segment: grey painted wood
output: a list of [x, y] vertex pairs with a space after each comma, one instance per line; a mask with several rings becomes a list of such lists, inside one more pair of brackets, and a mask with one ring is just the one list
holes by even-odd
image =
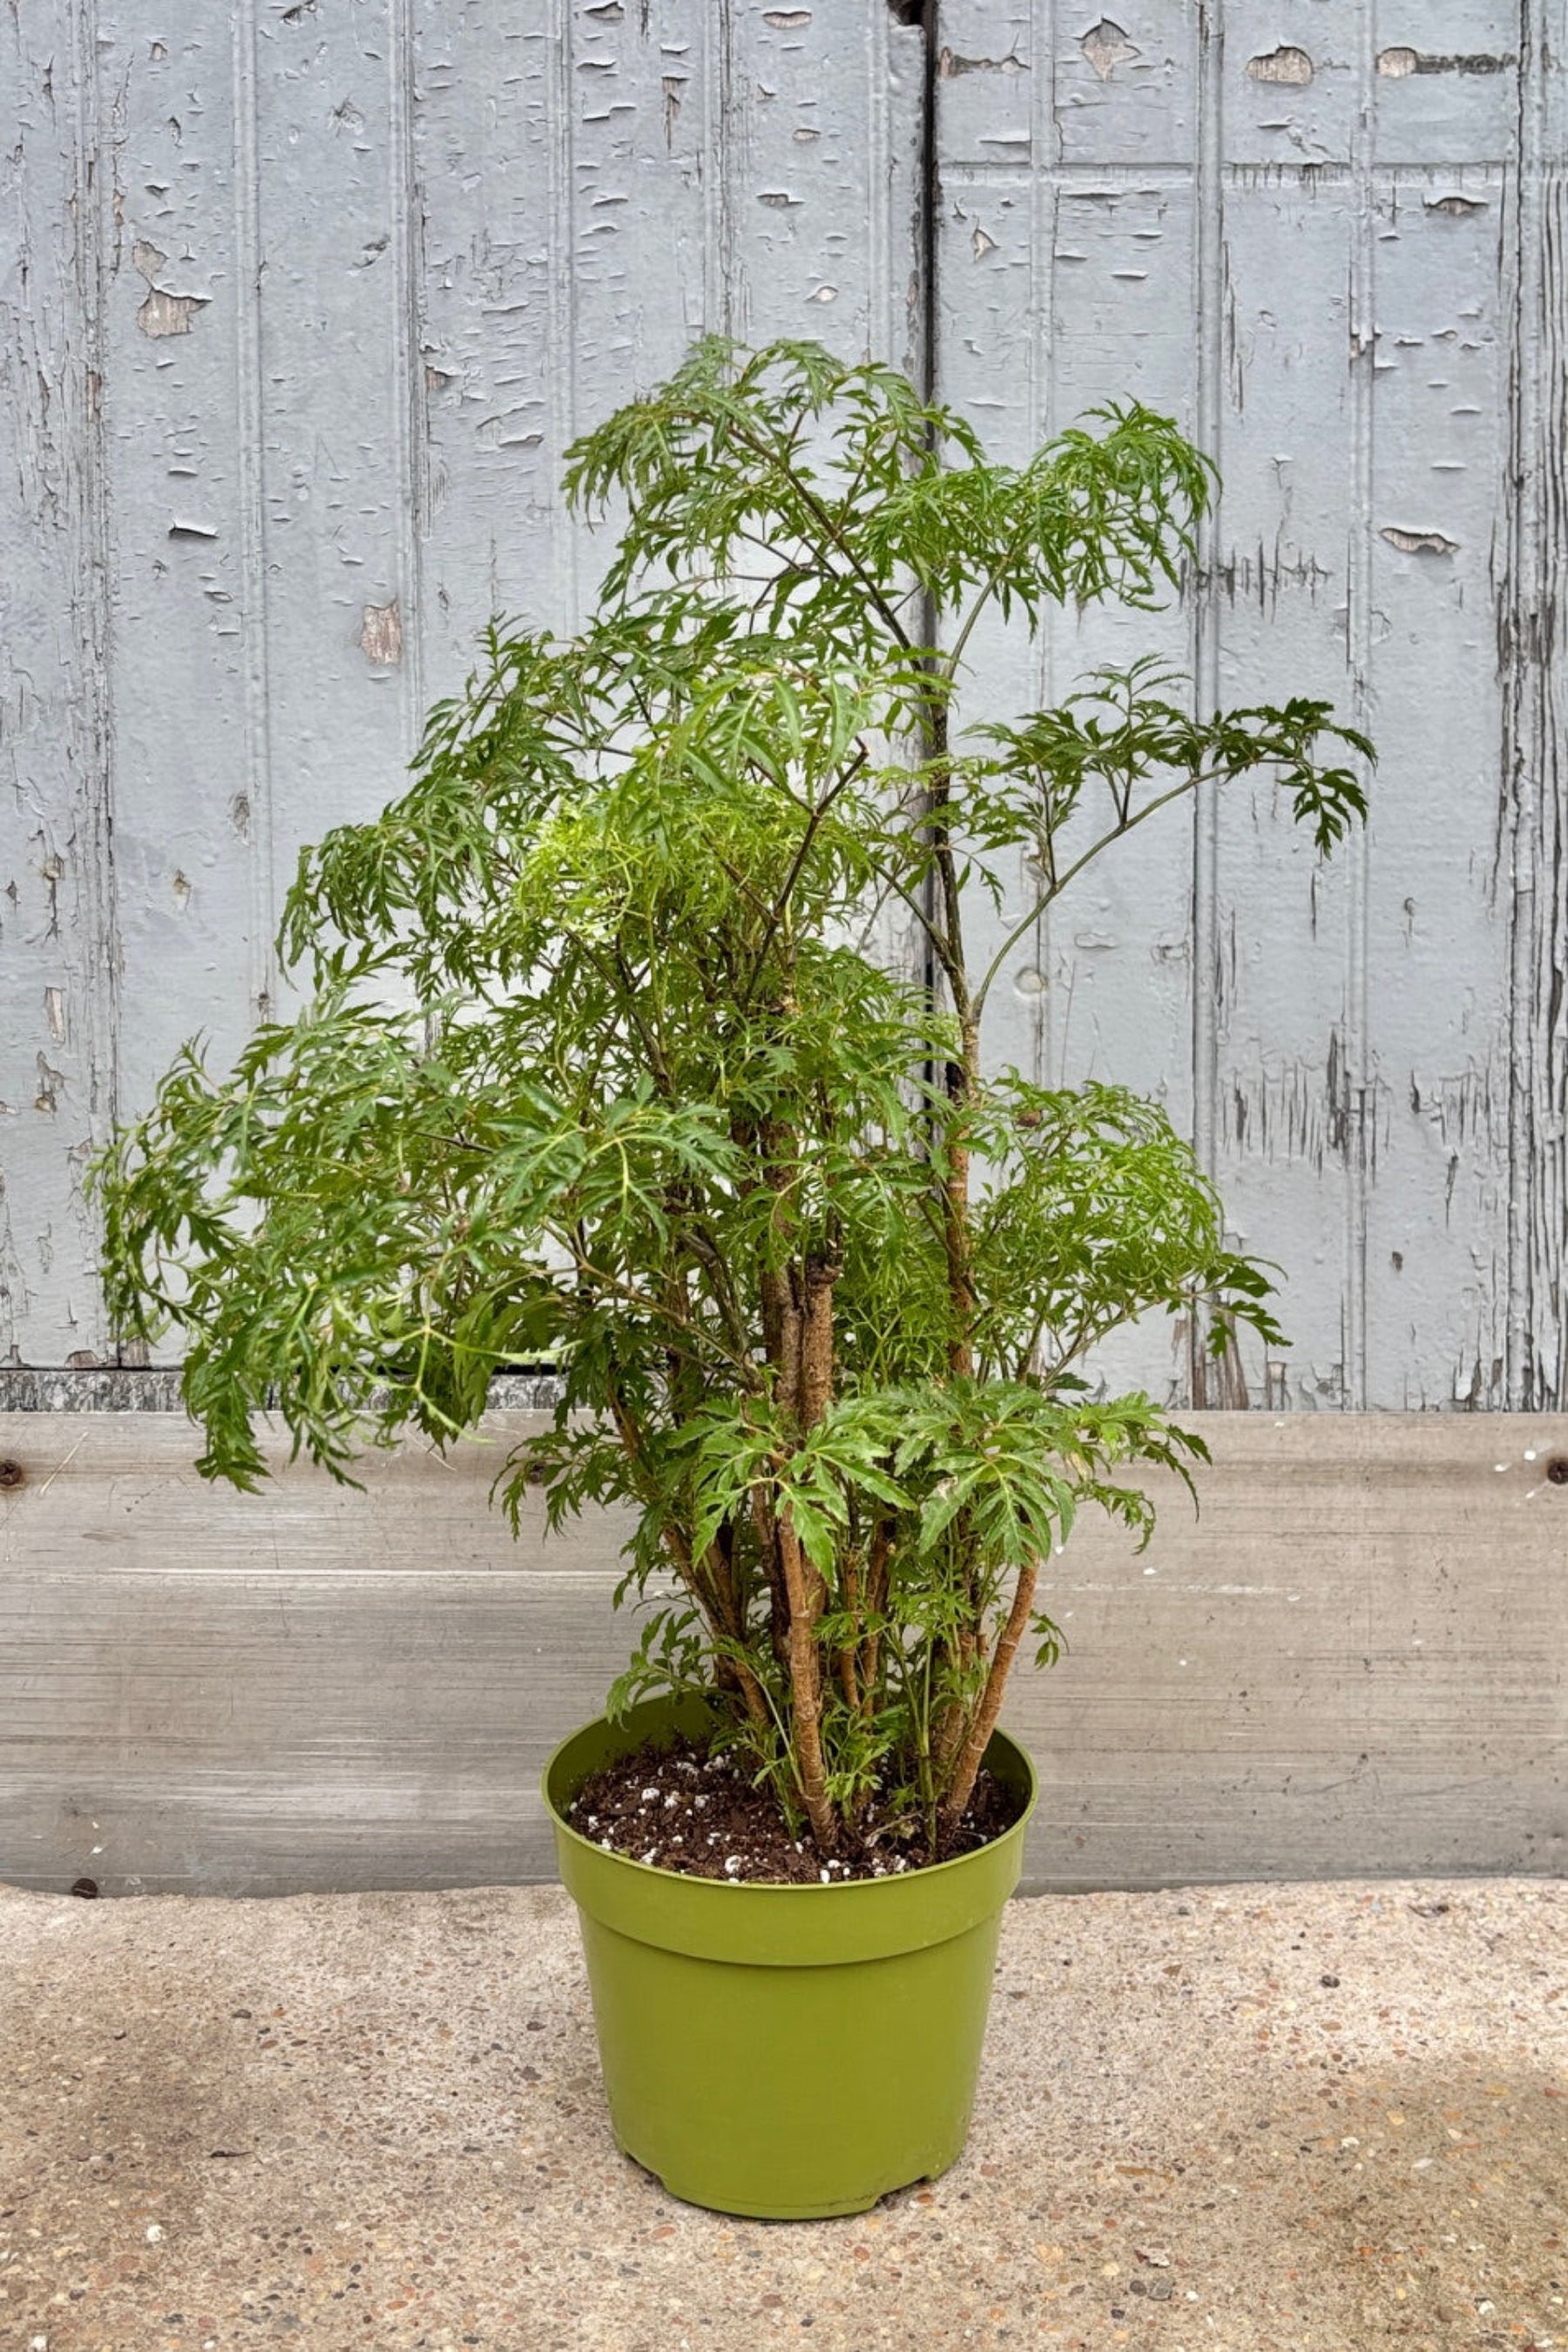
[[[538, 1423], [505, 1414], [447, 1461], [411, 1449], [367, 1463], [363, 1495], [286, 1467], [260, 1498], [206, 1488], [191, 1471], [192, 1432], [173, 1415], [27, 1413], [0, 1418], [0, 1452], [23, 1483], [0, 1486], [0, 1880], [56, 1888], [89, 1874], [106, 1890], [237, 1892], [515, 1881], [553, 1874], [535, 1783], [552, 1744], [595, 1711], [626, 1653], [627, 1626], [609, 1611], [625, 1523], [597, 1515], [550, 1541], [531, 1523], [515, 1547], [485, 1503], [503, 1448]], [[1568, 1423], [1530, 1416], [1202, 1416], [1216, 1461], [1201, 1481], [1201, 1518], [1173, 1493], [1142, 1559], [1117, 1531], [1087, 1524], [1052, 1568], [1049, 1596], [1072, 1647], [1049, 1676], [1019, 1670], [1008, 1717], [1038, 1758], [1045, 1790], [1029, 1852], [1029, 1884], [1057, 1887], [1432, 1872], [1561, 1872], [1568, 1864], [1568, 1668], [1560, 1637], [1568, 1494], [1547, 1465], [1568, 1466]]]
[[13, 1314], [25, 1302], [43, 1360], [62, 1362], [105, 1349], [104, 1316], [91, 1273], [93, 1234], [81, 1199], [81, 1162], [115, 1110], [118, 1008], [111, 825], [114, 740], [107, 673], [110, 617], [106, 452], [107, 186], [100, 169], [91, 28], [79, 9], [9, 9], [0, 24], [0, 88], [7, 121], [0, 146], [0, 1357], [14, 1344]]
[[[79, 1172], [111, 1116], [138, 1109], [178, 1041], [200, 1025], [222, 1058], [279, 995], [269, 940], [299, 843], [395, 790], [426, 702], [455, 687], [490, 612], [569, 627], [601, 562], [555, 495], [565, 443], [710, 325], [752, 339], [793, 330], [922, 366], [923, 251], [936, 256], [939, 383], [1015, 456], [1099, 399], [1134, 394], [1174, 412], [1220, 458], [1226, 485], [1184, 608], [1144, 622], [1064, 615], [1032, 647], [994, 634], [976, 651], [977, 707], [1062, 692], [1085, 665], [1152, 648], [1193, 673], [1205, 700], [1313, 688], [1366, 719], [1384, 751], [1371, 835], [1321, 873], [1265, 793], [1152, 829], [1015, 959], [996, 1052], [1055, 1078], [1112, 1074], [1160, 1093], [1225, 1184], [1238, 1234], [1283, 1265], [1290, 1357], [1199, 1383], [1208, 1402], [1552, 1408], [1564, 1401], [1568, 1021], [1562, 614], [1568, 540], [1563, 352], [1568, 0], [1215, 0], [1190, 8], [1122, 0], [1098, 16], [1050, 0], [941, 0], [932, 83], [939, 196], [928, 221], [921, 176], [925, 43], [886, 5], [776, 7], [759, 0], [558, 0], [521, 12], [471, 0], [137, 9], [123, 0], [21, 0], [0, 26], [0, 1360], [43, 1369], [111, 1361]], [[1164, 1322], [1107, 1354], [1105, 1376], [1189, 1392], [1187, 1343]]]
[[124, 0], [27, 0], [0, 26], [0, 1361], [41, 1368], [110, 1361], [79, 1180], [111, 1115], [142, 1108], [177, 1045], [199, 1027], [221, 1060], [280, 998], [270, 942], [300, 843], [381, 805], [397, 787], [427, 700], [458, 687], [491, 614], [570, 629], [592, 590], [601, 551], [564, 520], [556, 489], [564, 446], [712, 327], [755, 340], [791, 331], [918, 365], [914, 270], [923, 44], [880, 5], [845, 17], [724, 0], [560, 0], [519, 12], [472, 1], [361, 0], [352, 7], [169, 0], [153, 19]]
[[[1198, 1389], [1208, 1402], [1321, 1407], [1552, 1406], [1563, 1402], [1565, 1055], [1561, 577], [1568, 556], [1568, 425], [1562, 397], [1565, 12], [1561, 0], [1458, 0], [1404, 13], [1363, 0], [1230, 0], [1183, 10], [1128, 0], [1099, 16], [1049, 0], [944, 0], [937, 112], [942, 191], [939, 378], [1015, 456], [1096, 401], [1132, 394], [1175, 415], [1219, 460], [1225, 482], [1184, 615], [1063, 622], [1035, 648], [994, 635], [977, 661], [976, 705], [1064, 690], [1079, 670], [1147, 648], [1189, 670], [1202, 705], [1321, 692], [1374, 733], [1383, 752], [1371, 833], [1322, 870], [1264, 791], [1164, 822], [1019, 950], [1001, 1054], [1051, 1077], [1113, 1074], [1161, 1093], [1218, 1178], [1246, 1244], [1282, 1263], [1290, 1357]], [[1181, 1335], [1164, 1327], [1109, 1355], [1105, 1373], [1180, 1394], [1189, 1384]]]

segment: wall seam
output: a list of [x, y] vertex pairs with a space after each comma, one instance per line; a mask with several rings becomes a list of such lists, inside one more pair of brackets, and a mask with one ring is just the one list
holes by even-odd
[[[1197, 14], [1198, 68], [1197, 81], [1198, 128], [1194, 185], [1197, 368], [1194, 427], [1198, 446], [1218, 464], [1221, 436], [1220, 387], [1224, 380], [1224, 219], [1223, 85], [1225, 48], [1223, 0], [1201, 0]], [[1192, 1062], [1194, 1150], [1200, 1167], [1212, 1181], [1218, 1174], [1218, 1072], [1220, 974], [1218, 884], [1219, 814], [1217, 796], [1213, 791], [1194, 795], [1193, 814]], [[1201, 719], [1218, 707], [1219, 635], [1216, 588], [1220, 518], [1218, 491], [1209, 512], [1199, 521], [1194, 581], [1192, 658], [1194, 702]], [[1214, 1375], [1203, 1316], [1194, 1311], [1190, 1322], [1188, 1379], [1190, 1402], [1199, 1409], [1215, 1401], [1208, 1394]], [[1222, 1389], [1232, 1387], [1222, 1366], [1217, 1370]], [[1237, 1402], [1246, 1403], [1245, 1382], [1240, 1383]]]
[[[1366, 726], [1372, 644], [1371, 572], [1373, 409], [1376, 356], [1373, 55], [1376, 26], [1370, 22], [1360, 48], [1351, 151], [1352, 213], [1348, 357], [1352, 445], [1352, 494], [1346, 556], [1346, 648], [1353, 725]], [[1369, 919], [1370, 841], [1366, 827], [1355, 828], [1344, 847], [1347, 867], [1345, 1011], [1346, 1165], [1341, 1408], [1363, 1412], [1367, 1402], [1367, 1253], [1370, 1122], [1376, 1099], [1370, 1077]]]
[[[104, 233], [106, 212], [100, 46], [97, 0], [78, 0], [72, 11], [72, 133], [77, 195], [72, 225], [72, 267], [82, 333], [80, 438], [73, 450], [67, 427], [76, 574], [79, 584], [79, 689], [85, 709], [83, 768], [71, 796], [71, 852], [80, 882], [89, 946], [82, 967], [82, 1048], [86, 1069], [86, 1137], [67, 1148], [72, 1187], [96, 1262], [99, 1222], [80, 1193], [84, 1150], [105, 1139], [119, 1113], [121, 1030], [119, 925], [115, 859], [112, 703], [112, 523], [107, 491], [107, 348]], [[82, 1336], [90, 1355], [113, 1345], [100, 1291], [96, 1291]], [[73, 1304], [71, 1320], [82, 1327]]]
[[710, 0], [702, 14], [704, 35], [704, 154], [702, 163], [705, 224], [704, 331], [730, 337], [736, 332], [736, 293], [730, 182], [732, 159], [731, 130], [733, 26], [731, 0]]
[[[1557, 1406], [1563, 1390], [1562, 984], [1558, 910], [1542, 906], [1541, 865], [1563, 828], [1561, 751], [1551, 732], [1552, 664], [1556, 652], [1558, 582], [1551, 577], [1551, 528], [1563, 541], [1563, 447], [1555, 446], [1542, 396], [1562, 321], [1553, 320], [1549, 289], [1561, 268], [1563, 172], [1548, 172], [1548, 77], [1558, 62], [1550, 37], [1549, 0], [1522, 0], [1517, 150], [1512, 212], [1513, 276], [1504, 583], [1499, 618], [1503, 690], [1502, 839], [1510, 921], [1510, 1060], [1505, 1397], [1509, 1410], [1544, 1411]], [[1550, 859], [1561, 890], [1560, 860]]]
[[258, 106], [259, 63], [257, 0], [240, 0], [232, 16], [235, 137], [236, 334], [237, 450], [244, 714], [243, 758], [248, 817], [251, 1013], [257, 1023], [271, 1018], [276, 992], [274, 940], [277, 926], [271, 772], [269, 624], [267, 574], [265, 405], [260, 307], [265, 264], [262, 251]]
[[[572, 16], [568, 0], [556, 0], [551, 49], [552, 77], [546, 125], [549, 249], [545, 257], [547, 337], [545, 354], [546, 394], [552, 424], [552, 473], [557, 483], [564, 471], [564, 453], [578, 430], [575, 333], [575, 257], [573, 218], [574, 91], [573, 77]], [[569, 613], [574, 629], [581, 623], [579, 532], [572, 530], [554, 534], [558, 573], [553, 610]]]
[[[1028, 407], [1030, 449], [1038, 449], [1054, 429], [1054, 343], [1057, 248], [1061, 200], [1056, 87], [1057, 0], [1049, 0], [1043, 39], [1037, 38], [1031, 60], [1032, 87], [1031, 151], [1036, 165], [1029, 177], [1029, 315], [1035, 326], [1029, 347]], [[1033, 946], [1036, 971], [1047, 978], [1034, 999], [1032, 1013], [1033, 1076], [1045, 1087], [1066, 1084], [1065, 1068], [1053, 1073], [1050, 1066], [1054, 1037], [1054, 1000], [1049, 980], [1052, 968], [1052, 912], [1047, 907], [1036, 925]], [[1052, 632], [1047, 625], [1036, 631], [1032, 655], [1034, 686], [1039, 709], [1052, 704]]]
[[391, 0], [391, 37], [388, 48], [391, 237], [395, 286], [394, 371], [398, 474], [404, 492], [397, 503], [397, 577], [402, 641], [402, 686], [405, 757], [412, 759], [422, 733], [426, 703], [424, 642], [423, 552], [431, 504], [423, 359], [423, 197], [416, 152], [416, 60], [412, 0]]

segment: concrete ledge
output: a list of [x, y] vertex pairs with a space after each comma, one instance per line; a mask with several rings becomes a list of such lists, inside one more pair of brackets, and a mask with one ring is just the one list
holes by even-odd
[[[553, 1874], [536, 1778], [554, 1741], [593, 1712], [624, 1658], [628, 1628], [608, 1608], [627, 1523], [597, 1514], [549, 1542], [536, 1518], [514, 1546], [486, 1499], [507, 1445], [538, 1423], [527, 1413], [498, 1414], [448, 1461], [412, 1448], [367, 1461], [363, 1495], [287, 1466], [260, 1499], [206, 1486], [192, 1471], [193, 1433], [174, 1413], [52, 1412], [0, 1416], [0, 1452], [18, 1483], [0, 1488], [0, 1878], [58, 1890], [88, 1874], [108, 1891], [247, 1893], [523, 1882]], [[1026, 1884], [1059, 1889], [1385, 1874], [1558, 1872], [1568, 1855], [1568, 1647], [1563, 1635], [1568, 1490], [1546, 1474], [1568, 1451], [1568, 1422], [1534, 1417], [1193, 1415], [1215, 1453], [1197, 1519], [1174, 1490], [1142, 1559], [1117, 1529], [1087, 1522], [1052, 1569], [1049, 1597], [1073, 1647], [1052, 1675], [1019, 1671], [1009, 1720], [1041, 1761], [1045, 1789]]]

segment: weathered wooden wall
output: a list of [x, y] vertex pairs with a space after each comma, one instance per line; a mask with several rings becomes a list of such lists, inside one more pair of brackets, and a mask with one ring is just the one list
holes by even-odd
[[[940, 381], [1016, 453], [1093, 403], [1131, 394], [1179, 415], [1220, 463], [1225, 486], [1190, 600], [1163, 621], [1067, 617], [1034, 652], [1014, 638], [988, 648], [987, 683], [1007, 698], [1060, 693], [1088, 660], [1123, 661], [1147, 646], [1194, 676], [1205, 705], [1321, 692], [1371, 730], [1382, 751], [1370, 832], [1325, 868], [1263, 792], [1173, 811], [1116, 857], [1017, 961], [1015, 1057], [1051, 1074], [1121, 1076], [1162, 1093], [1195, 1138], [1249, 1246], [1282, 1263], [1289, 1360], [1248, 1365], [1251, 1402], [1325, 1407], [1552, 1406], [1563, 1402], [1565, 896], [1562, 600], [1568, 567], [1563, 357], [1568, 14], [1553, 0], [1256, 0], [1074, 10], [1040, 0], [947, 0], [942, 9]], [[1148, 1348], [1121, 1359], [1145, 1376]]]
[[[712, 325], [754, 340], [788, 330], [924, 368], [1013, 455], [1106, 396], [1132, 394], [1172, 409], [1222, 461], [1226, 488], [1185, 607], [1152, 620], [1093, 617], [982, 650], [976, 707], [1062, 691], [1084, 664], [1151, 647], [1194, 673], [1204, 699], [1321, 690], [1372, 728], [1384, 752], [1370, 835], [1323, 870], [1261, 793], [1152, 827], [1016, 958], [997, 1051], [1051, 1075], [1115, 1074], [1161, 1093], [1222, 1180], [1247, 1244], [1284, 1265], [1290, 1357], [1244, 1367], [1247, 1400], [1301, 1408], [1553, 1407], [1564, 1402], [1568, 920], [1561, 611], [1568, 555], [1566, 0], [1116, 0], [1114, 16], [1051, 0], [939, 0], [928, 35], [883, 0], [547, 0], [522, 11], [470, 0], [16, 1], [0, 26], [0, 1365], [111, 1364], [79, 1181], [84, 1155], [199, 1024], [226, 1055], [279, 989], [268, 942], [298, 843], [389, 795], [427, 699], [452, 687], [492, 609], [567, 625], [593, 584], [596, 551], [562, 520], [555, 488], [565, 442]], [[1185, 1352], [1165, 1325], [1118, 1350], [1108, 1368], [1185, 1394]]]
[[[514, 1546], [485, 1502], [504, 1444], [537, 1423], [505, 1415], [445, 1464], [415, 1449], [368, 1464], [363, 1496], [289, 1469], [258, 1499], [206, 1488], [190, 1470], [189, 1430], [177, 1415], [0, 1415], [0, 1880], [61, 1888], [86, 1874], [106, 1891], [239, 1892], [501, 1882], [553, 1874], [537, 1777], [553, 1743], [595, 1712], [625, 1656], [626, 1626], [609, 1611], [625, 1524], [595, 1514], [558, 1539], [530, 1525]], [[1086, 1524], [1052, 1569], [1050, 1601], [1073, 1646], [1050, 1675], [1019, 1670], [1008, 1717], [1038, 1759], [1044, 1791], [1026, 1864], [1031, 1886], [1145, 1885], [1272, 1877], [1568, 1870], [1568, 1665], [1561, 1638], [1568, 1423], [1553, 1417], [1202, 1416], [1215, 1455], [1198, 1519], [1174, 1492], [1141, 1559], [1121, 1531]]]
[[919, 363], [913, 274], [925, 47], [883, 5], [845, 12], [826, 46], [808, 10], [677, 0], [542, 0], [524, 9], [474, 0], [18, 0], [0, 23], [0, 1365], [112, 1362], [79, 1182], [84, 1157], [112, 1118], [141, 1107], [175, 1047], [199, 1025], [226, 1057], [278, 994], [270, 942], [299, 844], [390, 797], [428, 700], [461, 683], [479, 629], [497, 611], [570, 627], [592, 586], [598, 551], [561, 516], [562, 451], [578, 431], [671, 366], [705, 326], [755, 341], [789, 331]]
[[595, 548], [562, 523], [555, 486], [564, 444], [708, 328], [810, 334], [923, 371], [1013, 456], [1102, 397], [1133, 394], [1172, 410], [1221, 459], [1226, 485], [1184, 607], [1132, 625], [1101, 614], [978, 649], [974, 708], [1058, 694], [1087, 663], [1163, 650], [1210, 701], [1325, 692], [1383, 746], [1370, 835], [1321, 870], [1264, 793], [1153, 828], [1014, 959], [997, 1053], [1051, 1077], [1112, 1075], [1161, 1094], [1224, 1183], [1239, 1236], [1284, 1267], [1291, 1357], [1199, 1383], [1164, 1323], [1115, 1349], [1106, 1370], [1200, 1402], [1268, 1407], [1223, 1424], [1201, 1525], [1170, 1515], [1149, 1562], [1093, 1538], [1059, 1564], [1075, 1659], [1016, 1701], [1048, 1780], [1030, 1869], [1053, 1885], [1340, 1871], [1563, 1867], [1568, 1724], [1558, 1601], [1567, 1490], [1541, 1474], [1566, 1405], [1568, 767], [1562, 688], [1568, 548], [1568, 0], [935, 0], [923, 30], [884, 0], [14, 0], [0, 26], [0, 1404], [54, 1406], [0, 1430], [24, 1483], [0, 1494], [0, 1876], [213, 1888], [454, 1882], [549, 1868], [533, 1780], [552, 1737], [597, 1704], [623, 1647], [605, 1609], [617, 1531], [596, 1520], [555, 1551], [508, 1547], [479, 1507], [489, 1456], [381, 1464], [364, 1503], [293, 1474], [259, 1504], [200, 1487], [166, 1382], [122, 1367], [98, 1297], [83, 1160], [198, 1024], [225, 1055], [279, 993], [269, 941], [298, 843], [390, 794], [427, 701], [454, 686], [490, 612], [568, 626], [594, 585]]

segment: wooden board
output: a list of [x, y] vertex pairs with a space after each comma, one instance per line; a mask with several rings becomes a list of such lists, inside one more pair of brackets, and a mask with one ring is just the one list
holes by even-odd
[[[1107, 1351], [1105, 1375], [1176, 1395], [1310, 1409], [1559, 1408], [1565, 1401], [1563, 1253], [1568, 1228], [1568, 917], [1561, 584], [1568, 563], [1568, 408], [1561, 395], [1568, 188], [1563, 174], [1566, 0], [1435, 0], [1401, 13], [1365, 0], [1237, 0], [1184, 9], [1153, 0], [1074, 10], [1062, 0], [942, 0], [934, 129], [941, 185], [938, 385], [1011, 458], [1102, 401], [1137, 397], [1176, 418], [1218, 462], [1224, 484], [1179, 611], [1064, 616], [1030, 646], [1017, 628], [976, 642], [971, 707], [984, 719], [1070, 690], [1078, 673], [1148, 650], [1191, 673], [1201, 709], [1321, 695], [1379, 744], [1372, 825], [1323, 866], [1268, 784], [1174, 811], [1094, 869], [1008, 957], [989, 1050], [1049, 1080], [1110, 1076], [1161, 1097], [1220, 1184], [1236, 1234], [1280, 1267], [1289, 1357], [1246, 1351], [1245, 1381], [1192, 1383], [1163, 1320]], [[1009, 920], [1028, 908], [1023, 871]]]
[[883, 5], [834, 13], [679, 0], [555, 0], [519, 10], [464, 0], [362, 0], [353, 7], [166, 0], [153, 23], [132, 0], [33, 0], [0, 18], [0, 1361], [39, 1367], [113, 1364], [81, 1168], [114, 1117], [141, 1113], [177, 1046], [199, 1029], [224, 1067], [257, 1021], [287, 1003], [271, 945], [300, 844], [376, 811], [400, 791], [428, 701], [458, 691], [492, 615], [565, 633], [582, 619], [610, 546], [565, 514], [559, 478], [569, 442], [667, 373], [704, 329], [761, 343], [784, 333], [919, 369], [922, 307], [914, 296], [923, 42]]
[[[605, 557], [559, 500], [563, 448], [709, 326], [756, 341], [787, 331], [925, 371], [1014, 459], [1097, 401], [1137, 395], [1175, 415], [1221, 461], [1226, 485], [1184, 604], [1158, 616], [1059, 615], [1032, 646], [997, 630], [976, 645], [973, 708], [988, 718], [1062, 694], [1084, 667], [1155, 650], [1193, 673], [1202, 703], [1324, 692], [1383, 747], [1372, 832], [1321, 870], [1267, 790], [1166, 814], [1017, 945], [996, 996], [993, 1055], [1056, 1081], [1110, 1076], [1159, 1095], [1223, 1184], [1235, 1231], [1283, 1268], [1289, 1356], [1245, 1367], [1250, 1401], [1305, 1408], [1560, 1407], [1568, 1400], [1568, 763], [1561, 617], [1568, 563], [1568, 405], [1563, 400], [1568, 0], [1239, 0], [1183, 8], [1167, 0], [942, 0], [933, 56], [902, 9], [731, 0], [364, 1], [344, 7], [164, 0], [155, 24], [127, 0], [29, 0], [0, 18], [0, 541], [16, 556], [0, 585], [0, 1360], [37, 1368], [113, 1363], [81, 1171], [113, 1117], [138, 1113], [177, 1044], [201, 1026], [222, 1063], [280, 994], [270, 940], [299, 844], [392, 796], [428, 700], [456, 689], [492, 611], [563, 630], [578, 619]], [[1185, 1393], [1186, 1350], [1163, 1318], [1105, 1354], [1106, 1377]]]
[[[512, 1882], [553, 1874], [537, 1777], [554, 1742], [595, 1710], [625, 1653], [627, 1627], [609, 1611], [626, 1523], [598, 1514], [549, 1542], [533, 1523], [514, 1546], [485, 1501], [504, 1451], [538, 1421], [503, 1413], [448, 1462], [414, 1448], [368, 1463], [363, 1495], [289, 1468], [258, 1499], [204, 1486], [192, 1470], [192, 1431], [174, 1414], [36, 1413], [0, 1415], [0, 1454], [21, 1482], [0, 1488], [0, 1879], [56, 1889], [89, 1874], [106, 1891], [248, 1893]], [[1044, 1784], [1026, 1883], [1054, 1888], [1430, 1872], [1562, 1872], [1568, 1864], [1568, 1676], [1561, 1601], [1568, 1544], [1567, 1423], [1534, 1417], [1288, 1416], [1194, 1415], [1215, 1450], [1199, 1518], [1173, 1494], [1142, 1559], [1116, 1531], [1087, 1523], [1049, 1579], [1071, 1653], [1049, 1676], [1019, 1671], [1008, 1719], [1037, 1755]]]

